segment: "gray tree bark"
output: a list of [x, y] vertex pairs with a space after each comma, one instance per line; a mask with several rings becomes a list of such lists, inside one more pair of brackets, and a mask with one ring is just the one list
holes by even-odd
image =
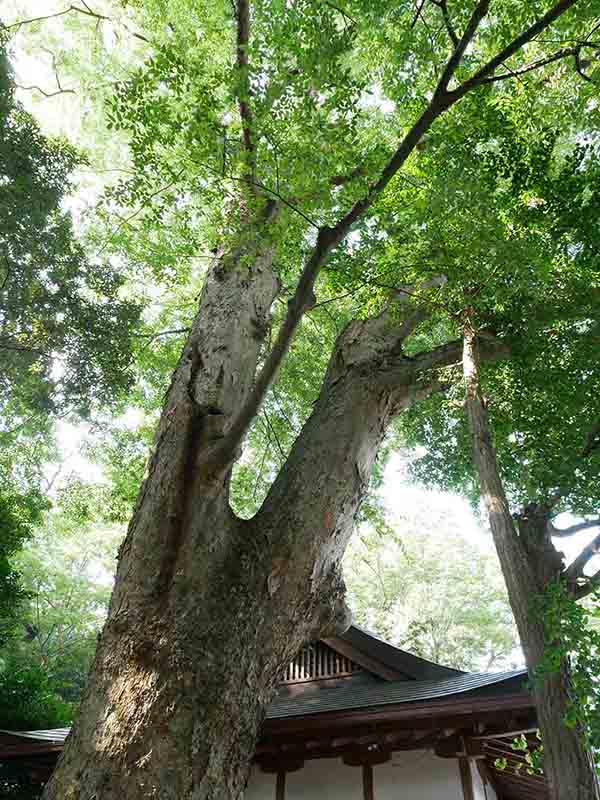
[[463, 367], [465, 379], [467, 413], [473, 440], [473, 456], [487, 513], [532, 683], [544, 750], [544, 770], [549, 786], [551, 800], [600, 800], [600, 790], [592, 758], [579, 731], [563, 724], [569, 705], [569, 679], [568, 664], [564, 660], [559, 671], [539, 677], [536, 672], [544, 657], [546, 645], [543, 621], [534, 614], [533, 602], [563, 570], [562, 560], [552, 543], [549, 531], [550, 508], [531, 505], [515, 521], [511, 514], [498, 467], [485, 405], [480, 388], [476, 337], [468, 323], [464, 335]]

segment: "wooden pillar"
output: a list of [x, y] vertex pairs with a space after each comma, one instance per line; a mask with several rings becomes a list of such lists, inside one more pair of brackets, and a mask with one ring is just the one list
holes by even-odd
[[469, 758], [463, 757], [459, 757], [459, 766], [464, 800], [474, 800], [474, 792], [471, 769]]
[[286, 776], [286, 771], [278, 771], [276, 779], [276, 800], [285, 800]]
[[362, 766], [363, 788], [363, 800], [374, 800], [373, 777], [373, 768], [371, 764], [365, 764]]

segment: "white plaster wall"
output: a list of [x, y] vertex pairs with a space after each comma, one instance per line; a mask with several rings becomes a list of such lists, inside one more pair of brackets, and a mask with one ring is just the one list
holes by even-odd
[[314, 800], [318, 798], [322, 800], [363, 800], [362, 781], [362, 767], [353, 767], [345, 765], [340, 759], [327, 758], [307, 760], [303, 768], [286, 776], [286, 800]]
[[[394, 752], [390, 761], [373, 767], [374, 789], [375, 800], [463, 800], [462, 788], [457, 760], [440, 758], [427, 751]], [[286, 776], [286, 800], [363, 800], [361, 767], [351, 767], [344, 764], [341, 759], [315, 759], [306, 761], [303, 768]], [[275, 776], [262, 773], [254, 766], [243, 800], [275, 800]], [[488, 787], [488, 800], [497, 800]], [[486, 800], [485, 796], [475, 794], [476, 800]]]
[[457, 759], [442, 759], [428, 751], [420, 750], [393, 753], [390, 762], [374, 767], [374, 792], [375, 800], [463, 800], [462, 786]]
[[276, 779], [275, 775], [262, 772], [258, 766], [253, 764], [247, 788], [244, 794], [244, 800], [275, 800]]
[[493, 788], [490, 783], [484, 783], [475, 761], [470, 762], [474, 794], [474, 800], [497, 800], [497, 796]]

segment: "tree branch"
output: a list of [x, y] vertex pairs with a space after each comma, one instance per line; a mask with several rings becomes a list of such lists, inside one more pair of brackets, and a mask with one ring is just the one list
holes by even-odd
[[53, 92], [47, 92], [43, 89], [37, 85], [25, 86], [19, 84], [15, 84], [16, 87], [24, 91], [37, 91], [42, 94], [46, 98], [51, 98], [58, 95], [67, 93], [70, 94], [76, 94], [75, 90], [71, 89], [64, 89], [60, 88]]
[[436, 93], [441, 95], [445, 93], [448, 87], [450, 81], [461, 61], [465, 51], [473, 39], [480, 24], [486, 15], [490, 5], [490, 0], [479, 0], [469, 20], [462, 36], [457, 43], [453, 52], [440, 79]]
[[593, 82], [593, 79], [585, 73], [583, 65], [581, 61], [580, 52], [580, 48], [576, 48], [574, 54], [574, 61], [575, 69], [579, 76], [583, 79], [588, 82]]
[[573, 525], [565, 529], [556, 528], [550, 520], [548, 526], [548, 532], [552, 537], [563, 538], [569, 537], [581, 531], [594, 527], [600, 526], [600, 518], [597, 519], [585, 521]]
[[190, 332], [191, 328], [189, 327], [182, 327], [184, 328], [169, 329], [150, 334], [141, 333], [137, 333], [131, 334], [137, 338], [144, 338], [148, 340], [146, 344], [148, 345], [156, 339], [166, 335], [187, 334]]
[[459, 39], [453, 26], [450, 17], [447, 5], [447, 0], [432, 0], [430, 1], [441, 10], [447, 32], [452, 42], [454, 47], [457, 47], [459, 43]]
[[[426, 371], [456, 365], [460, 363], [463, 356], [463, 340], [456, 340], [437, 347], [425, 353], [419, 354], [412, 359], [418, 371]], [[481, 361], [494, 361], [504, 358], [510, 354], [510, 349], [501, 341], [480, 335], [477, 338], [478, 356]]]
[[565, 576], [568, 581], [574, 581], [583, 576], [583, 571], [588, 562], [600, 551], [600, 534], [598, 534], [580, 553], [569, 566], [565, 572]]
[[586, 458], [596, 449], [600, 447], [600, 422], [593, 425], [586, 438], [586, 442], [582, 451], [582, 457]]
[[517, 77], [528, 73], [538, 69], [546, 65], [573, 55], [577, 54], [577, 48], [562, 48], [546, 58], [536, 60], [525, 66], [519, 69], [510, 71], [504, 74], [496, 75], [486, 78], [481, 82], [486, 83], [492, 83]]
[[451, 92], [446, 91], [448, 84], [488, 10], [491, 0], [480, 0], [474, 10], [464, 32], [450, 58], [430, 102], [400, 143], [375, 182], [371, 184], [366, 194], [355, 203], [332, 227], [320, 226], [315, 245], [304, 266], [294, 294], [288, 304], [288, 310], [272, 350], [267, 357], [247, 400], [225, 437], [215, 447], [212, 460], [215, 468], [220, 468], [230, 461], [239, 446], [260, 406], [290, 346], [293, 337], [303, 315], [315, 303], [314, 286], [321, 268], [331, 252], [347, 235], [355, 223], [365, 215], [402, 167], [436, 119], [471, 89], [477, 86], [503, 62], [575, 4], [578, 0], [563, 0], [512, 42], [470, 79]]
[[239, 97], [239, 109], [242, 122], [243, 140], [243, 145], [248, 161], [248, 170], [250, 179], [254, 181], [256, 170], [256, 153], [252, 130], [253, 126], [253, 117], [250, 105], [250, 86], [248, 52], [250, 28], [250, 0], [237, 0], [237, 40], [236, 59], [240, 84]]
[[525, 31], [518, 36], [498, 54], [491, 59], [470, 78], [465, 81], [456, 89], [449, 93], [454, 97], [461, 97], [472, 89], [484, 83], [485, 79], [492, 75], [499, 66], [505, 61], [520, 50], [523, 46], [548, 27], [565, 12], [578, 2], [578, 0], [561, 0]]
[[62, 11], [47, 15], [25, 19], [4, 27], [5, 31], [15, 28], [19, 29], [21, 26], [60, 17], [72, 12], [76, 12], [95, 19], [99, 21], [108, 21], [114, 24], [120, 24], [129, 34], [147, 43], [150, 41], [146, 37], [129, 29], [124, 23], [117, 23], [110, 17], [94, 12], [84, 0], [83, 1], [84, 8], [72, 5]]
[[572, 595], [576, 601], [583, 599], [596, 590], [600, 584], [600, 568], [582, 584], [576, 585], [572, 590]]
[[415, 14], [411, 24], [411, 29], [415, 27], [421, 15], [425, 5], [426, 0], [416, 0], [416, 4], [417, 6]]

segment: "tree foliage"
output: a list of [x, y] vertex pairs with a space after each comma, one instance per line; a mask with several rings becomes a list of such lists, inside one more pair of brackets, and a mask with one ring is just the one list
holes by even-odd
[[0, 393], [5, 430], [17, 426], [33, 414], [87, 413], [114, 399], [115, 393], [129, 385], [130, 336], [138, 314], [137, 304], [119, 294], [124, 278], [108, 259], [86, 254], [74, 233], [71, 215], [63, 206], [73, 187], [70, 176], [83, 157], [65, 140], [45, 138], [36, 122], [14, 98], [15, 89], [6, 49], [6, 33], [2, 33], [0, 56], [0, 242], [2, 311], [0, 321], [0, 351], [2, 370]]
[[[363, 525], [351, 543], [345, 559], [345, 576], [349, 591], [349, 601], [357, 622], [372, 630], [400, 647], [432, 661], [468, 671], [508, 670], [519, 660], [516, 632], [496, 558], [485, 549], [485, 543], [467, 539], [461, 531], [466, 515], [459, 516], [446, 505], [433, 511], [407, 512], [388, 524]], [[424, 505], [428, 499], [425, 494], [421, 499]]]

